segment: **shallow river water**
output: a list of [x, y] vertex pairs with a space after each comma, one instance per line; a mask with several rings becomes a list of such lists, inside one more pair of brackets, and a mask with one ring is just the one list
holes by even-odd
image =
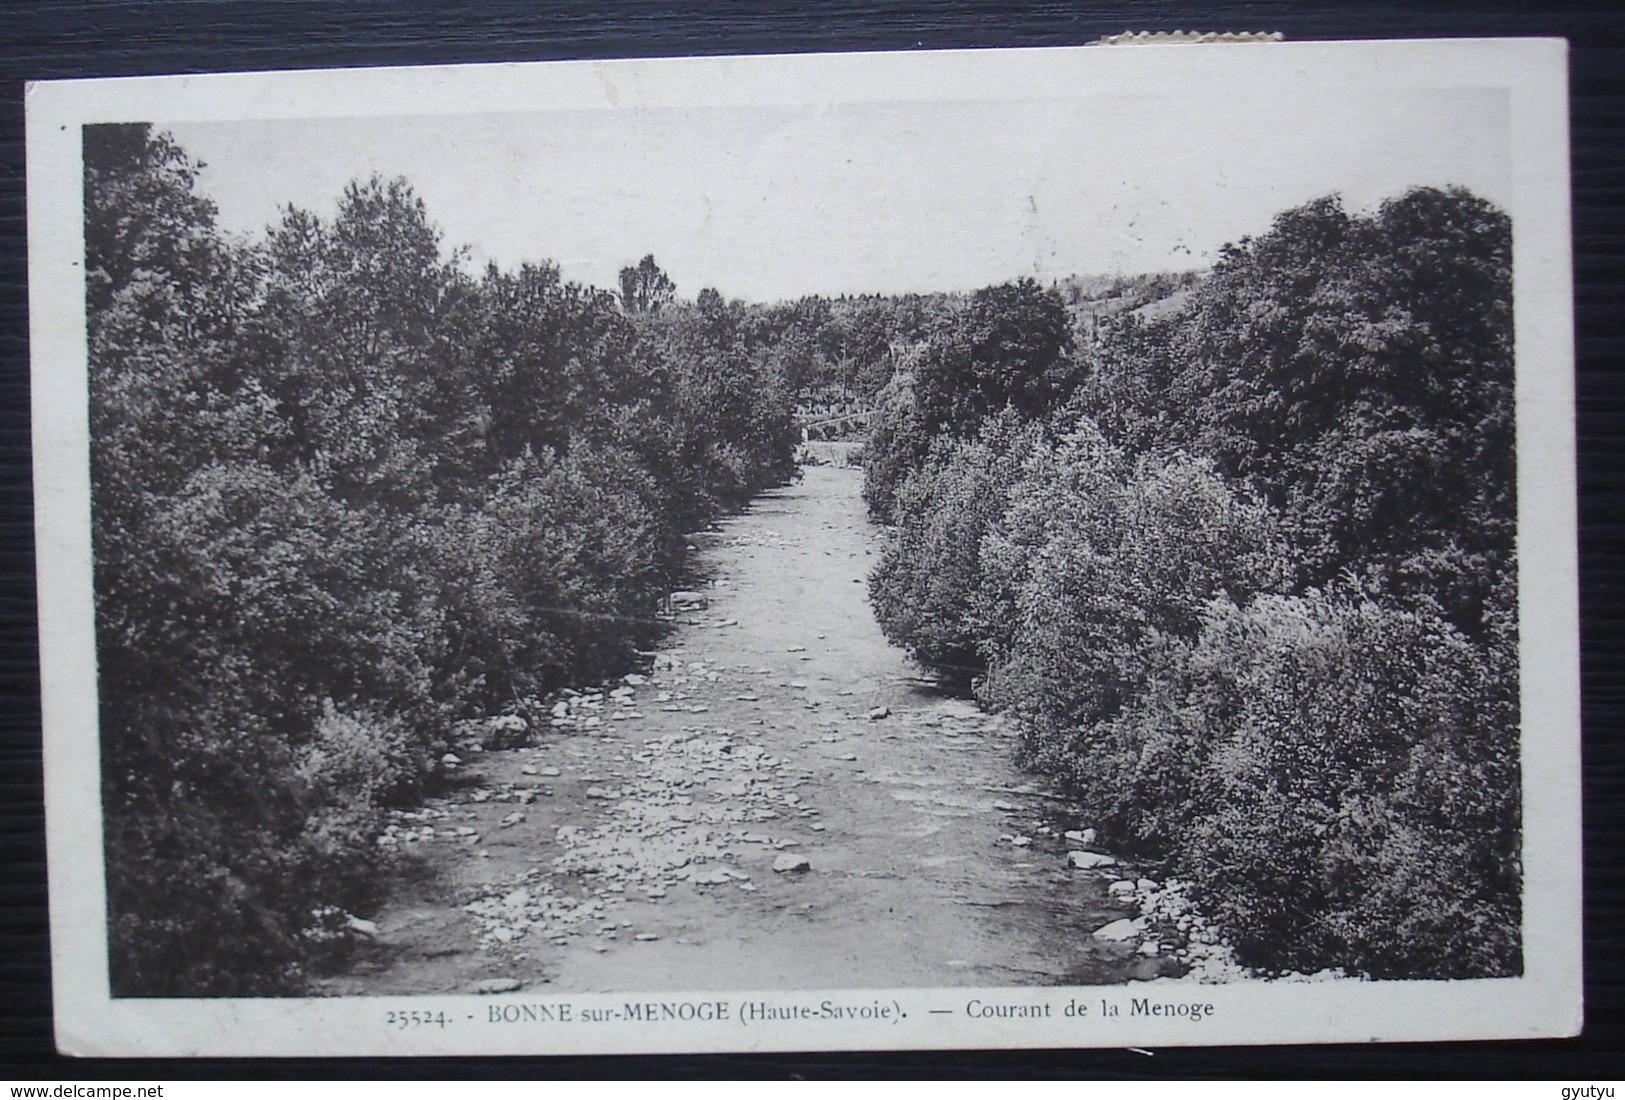
[[587, 992], [1095, 984], [1178, 972], [1174, 960], [1144, 956], [1133, 943], [1100, 940], [1091, 931], [1137, 912], [1132, 899], [1110, 896], [1111, 875], [1068, 867], [1064, 800], [1016, 766], [1013, 735], [1002, 720], [932, 688], [906, 654], [886, 642], [866, 602], [866, 581], [882, 537], [865, 519], [859, 470], [821, 464], [696, 540], [707, 606], [683, 612], [649, 670], [565, 701], [531, 747], [465, 755], [459, 789], [396, 821], [386, 844], [412, 852], [421, 869], [372, 920], [377, 931], [347, 973], [323, 981], [329, 994], [472, 992], [485, 984]]

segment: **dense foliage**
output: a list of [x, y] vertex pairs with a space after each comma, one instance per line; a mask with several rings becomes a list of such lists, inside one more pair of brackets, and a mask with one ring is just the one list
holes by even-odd
[[1339, 968], [1376, 977], [1483, 977], [1520, 971], [1520, 852], [1510, 223], [1497, 209], [1459, 190], [1417, 189], [1363, 216], [1328, 198], [1282, 214], [1267, 234], [1229, 247], [1209, 274], [1045, 289], [1023, 282], [985, 290], [940, 324], [882, 392], [866, 453], [866, 495], [875, 518], [895, 526], [890, 549], [870, 580], [882, 626], [925, 661], [975, 675], [979, 698], [1020, 718], [1028, 762], [1063, 779], [1103, 835], [1190, 878], [1247, 963], [1268, 969]]
[[245, 994], [299, 989], [324, 914], [366, 909], [378, 886], [375, 815], [433, 783], [456, 722], [529, 702], [562, 685], [624, 671], [658, 628], [657, 600], [679, 580], [686, 533], [792, 473], [796, 429], [790, 384], [741, 310], [712, 293], [686, 305], [650, 256], [622, 273], [622, 296], [567, 283], [547, 264], [472, 274], [451, 254], [406, 181], [373, 179], [348, 186], [331, 220], [293, 208], [257, 242], [224, 238], [184, 151], [143, 124], [85, 128], [86, 277], [90, 348], [94, 529], [112, 980], [117, 995]]
[[84, 152], [97, 621], [112, 977], [120, 996], [294, 992], [344, 912], [366, 912], [380, 889], [377, 815], [433, 786], [461, 721], [502, 711], [530, 715], [554, 689], [625, 672], [658, 633], [657, 602], [681, 580], [687, 533], [791, 476], [801, 427], [846, 431], [868, 418], [864, 497], [893, 538], [870, 583], [871, 602], [890, 636], [1019, 720], [1027, 763], [1062, 779], [1102, 836], [1191, 880], [1246, 962], [1268, 969], [1339, 967], [1375, 977], [1467, 977], [1518, 973], [1521, 888], [1510, 226], [1503, 213], [1462, 191], [1416, 190], [1362, 216], [1325, 199], [1281, 215], [1267, 234], [1228, 247], [1210, 273], [996, 285], [969, 295], [850, 297], [747, 306], [706, 288], [690, 303], [649, 255], [621, 271], [618, 294], [568, 283], [547, 263], [471, 272], [404, 180], [353, 182], [330, 219], [292, 208], [258, 240], [227, 239], [184, 151], [143, 124], [86, 127]]

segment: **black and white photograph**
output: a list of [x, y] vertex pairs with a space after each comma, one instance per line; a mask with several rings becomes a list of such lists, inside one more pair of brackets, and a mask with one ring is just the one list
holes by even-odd
[[30, 107], [30, 233], [53, 937], [59, 1043], [76, 1053], [427, 1053], [1246, 1043], [1570, 1035], [1579, 1027], [1578, 711], [1567, 172], [1562, 43], [1120, 44], [1058, 50], [730, 58], [92, 81], [37, 86]]

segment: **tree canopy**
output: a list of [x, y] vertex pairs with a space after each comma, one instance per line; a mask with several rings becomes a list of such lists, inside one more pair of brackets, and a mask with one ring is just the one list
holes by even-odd
[[441, 781], [441, 761], [466, 721], [504, 710], [541, 721], [547, 693], [628, 670], [659, 629], [655, 611], [682, 571], [688, 532], [794, 472], [794, 408], [764, 350], [735, 321], [682, 305], [651, 257], [632, 270], [625, 298], [564, 282], [552, 264], [468, 273], [407, 181], [375, 177], [348, 185], [330, 219], [289, 207], [259, 241], [231, 241], [218, 232], [195, 165], [169, 137], [141, 124], [85, 128], [87, 310], [90, 338], [93, 510], [113, 989], [121, 996], [297, 991], [327, 943], [314, 915], [364, 907], [382, 882], [377, 814]]

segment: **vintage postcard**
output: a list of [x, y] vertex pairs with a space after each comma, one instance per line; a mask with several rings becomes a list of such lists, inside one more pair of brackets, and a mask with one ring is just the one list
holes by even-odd
[[1565, 43], [1543, 40], [1114, 45], [1046, 50], [748, 57], [245, 74], [39, 83], [28, 89], [29, 259], [54, 992], [59, 1047], [76, 1055], [508, 1054], [1128, 1046], [1571, 1036], [1582, 1024], [1575, 499]]

